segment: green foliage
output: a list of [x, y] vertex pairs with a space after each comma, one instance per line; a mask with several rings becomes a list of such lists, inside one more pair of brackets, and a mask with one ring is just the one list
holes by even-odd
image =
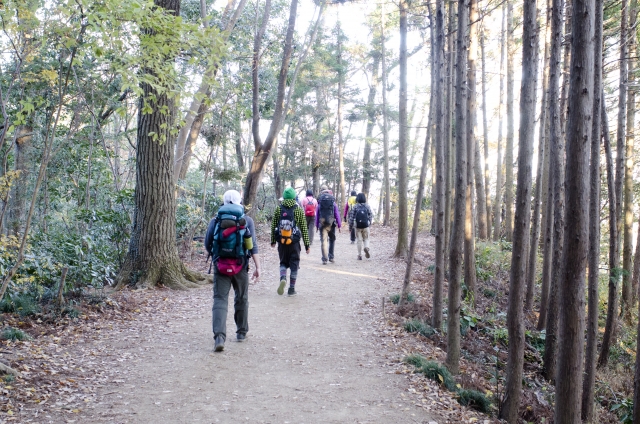
[[429, 361], [419, 355], [409, 355], [404, 361], [409, 364], [413, 365], [428, 378], [442, 385], [451, 391], [456, 391], [456, 384], [454, 379], [450, 372], [443, 366], [433, 361]]
[[543, 353], [545, 348], [546, 330], [539, 331], [531, 330], [526, 330], [525, 333], [525, 338], [528, 343], [532, 345], [535, 349], [541, 353]]
[[40, 307], [36, 300], [32, 291], [14, 292], [7, 292], [4, 297], [0, 302], [0, 312], [9, 313], [16, 313], [22, 316], [31, 316], [40, 312]]
[[611, 411], [616, 413], [620, 419], [621, 424], [633, 424], [633, 400], [630, 398], [620, 400], [611, 407]]
[[[399, 303], [400, 299], [400, 294], [398, 293], [391, 295], [390, 299], [392, 302], [392, 303], [397, 305]], [[413, 302], [415, 301], [415, 297], [413, 294], [409, 293], [408, 292], [405, 300], [408, 302]]]
[[462, 389], [458, 393], [458, 401], [461, 405], [468, 406], [481, 412], [486, 413], [491, 412], [491, 401], [487, 398], [485, 394], [475, 390]]
[[[511, 253], [510, 243], [504, 242], [500, 242], [496, 243], [492, 242], [478, 242], [476, 249], [476, 273], [478, 278], [482, 281], [486, 282], [496, 277], [497, 275], [510, 267]], [[510, 247], [505, 250], [505, 246]]]
[[3, 376], [3, 381], [6, 383], [11, 383], [16, 380], [15, 379], [14, 375], [10, 374], [6, 374], [8, 375]]
[[502, 327], [498, 327], [491, 330], [492, 335], [495, 343], [500, 343], [505, 346], [508, 346], [508, 332], [506, 328]]
[[404, 324], [404, 328], [407, 332], [414, 333], [418, 333], [426, 337], [431, 337], [436, 332], [435, 329], [423, 321], [416, 319], [409, 319]]
[[461, 333], [462, 337], [466, 335], [470, 328], [475, 328], [477, 324], [480, 320], [480, 318], [472, 312], [468, 310], [468, 308], [463, 307], [461, 311], [460, 319]]
[[31, 338], [29, 335], [18, 329], [11, 327], [7, 327], [1, 332], [2, 339], [7, 340], [17, 340], [21, 341], [30, 340]]

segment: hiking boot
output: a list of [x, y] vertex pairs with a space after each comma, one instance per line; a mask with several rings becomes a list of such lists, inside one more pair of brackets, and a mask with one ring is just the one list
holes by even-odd
[[288, 296], [293, 296], [297, 295], [297, 294], [294, 287], [289, 287], [288, 292]]
[[362, 260], [362, 256], [360, 255], [358, 255], [357, 259], [360, 260]]
[[237, 333], [237, 342], [244, 342], [246, 339], [246, 334], [242, 333]]
[[370, 258], [369, 248], [367, 246], [365, 249], [364, 247], [365, 256], [366, 258]]
[[334, 263], [334, 259], [332, 257], [331, 259], [330, 257], [329, 262]]
[[355, 241], [351, 241], [351, 244], [355, 244]]
[[224, 350], [224, 346], [225, 340], [223, 336], [221, 335], [219, 335], [214, 337], [215, 342], [214, 351], [216, 352], [220, 352]]
[[323, 265], [327, 265], [327, 260], [326, 259], [322, 259], [322, 263]]
[[286, 278], [284, 277], [283, 276], [280, 280], [280, 282], [279, 286], [277, 290], [278, 295], [283, 295], [285, 286], [286, 284]]

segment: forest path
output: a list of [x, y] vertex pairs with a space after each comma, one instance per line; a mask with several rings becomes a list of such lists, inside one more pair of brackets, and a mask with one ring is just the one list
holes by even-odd
[[249, 333], [244, 343], [235, 342], [232, 294], [230, 300], [228, 319], [228, 336], [224, 352], [214, 354], [211, 327], [212, 286], [183, 293], [164, 293], [175, 306], [147, 320], [139, 333], [121, 337], [118, 346], [111, 346], [121, 365], [117, 378], [98, 390], [96, 402], [84, 409], [76, 422], [159, 423], [237, 423], [443, 423], [406, 396], [408, 384], [406, 377], [396, 373], [399, 355], [377, 334], [371, 320], [380, 318], [382, 296], [388, 294], [380, 276], [385, 274], [383, 255], [389, 255], [393, 246], [387, 246], [389, 239], [378, 240], [373, 229], [371, 245], [372, 259], [357, 261], [356, 245], [350, 245], [348, 232], [343, 230], [336, 242], [336, 262], [323, 266], [320, 259], [320, 243], [317, 235], [309, 256], [303, 253], [295, 297], [277, 296], [278, 276], [277, 252], [264, 242], [260, 243], [263, 272], [259, 282], [250, 285]]

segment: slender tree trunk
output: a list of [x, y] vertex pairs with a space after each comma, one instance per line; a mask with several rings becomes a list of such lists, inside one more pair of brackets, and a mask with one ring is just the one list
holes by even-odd
[[[475, 136], [476, 130], [476, 67], [478, 38], [477, 33], [478, 9], [477, 0], [469, 0], [470, 8], [469, 46], [467, 60], [468, 64], [467, 89], [468, 94], [466, 107], [467, 107], [466, 137], [467, 147], [467, 184], [465, 190], [464, 265], [464, 280], [466, 288], [465, 297], [470, 299], [471, 304], [475, 307], [476, 291], [476, 273], [474, 225], [473, 187], [475, 168], [475, 159], [480, 157], [476, 149], [477, 141]], [[486, 207], [484, 203], [480, 204], [484, 189], [480, 188], [478, 192], [478, 230], [486, 239]], [[481, 170], [477, 169], [480, 173], [477, 183], [482, 184], [482, 177]]]
[[513, 193], [514, 173], [514, 160], [513, 155], [514, 141], [514, 57], [516, 50], [514, 32], [515, 23], [513, 13], [513, 1], [507, 1], [507, 102], [506, 106], [507, 126], [506, 144], [505, 151], [505, 164], [506, 168], [505, 179], [505, 232], [507, 241], [512, 241], [513, 225], [513, 217], [514, 197]]
[[[136, 175], [135, 208], [129, 250], [124, 263], [116, 279], [117, 288], [132, 284], [138, 287], [152, 287], [159, 284], [172, 288], [181, 289], [197, 286], [205, 277], [186, 269], [179, 258], [175, 240], [176, 216], [176, 204], [174, 195], [173, 162], [174, 149], [171, 132], [174, 122], [176, 109], [173, 100], [164, 92], [158, 91], [148, 84], [143, 83], [138, 116], [136, 155]], [[155, 5], [178, 17], [180, 6], [180, 0], [157, 0]], [[142, 106], [145, 102], [153, 108], [153, 113], [142, 113]], [[165, 60], [176, 60], [172, 56]], [[155, 134], [158, 139], [153, 138], [150, 134]]]
[[481, 59], [481, 64], [482, 104], [483, 134], [484, 158], [484, 181], [486, 213], [486, 224], [487, 226], [486, 235], [487, 240], [491, 237], [492, 222], [492, 208], [490, 192], [489, 150], [489, 139], [488, 132], [487, 109], [487, 98], [486, 77], [485, 34], [484, 25], [483, 23], [480, 37]]
[[535, 127], [535, 114], [539, 49], [536, 0], [525, 0], [523, 7], [523, 28], [522, 75], [520, 105], [519, 143], [518, 156], [517, 194], [513, 239], [507, 319], [509, 342], [505, 398], [500, 411], [501, 417], [511, 423], [517, 423], [522, 387], [525, 335], [523, 308], [523, 300], [526, 283], [527, 261], [531, 214], [532, 161]]
[[561, 304], [558, 337], [558, 362], [556, 380], [555, 420], [562, 423], [575, 424], [581, 423], [581, 408], [585, 320], [585, 274], [589, 245], [589, 159], [591, 147], [592, 122], [594, 89], [593, 79], [594, 65], [594, 50], [593, 46], [594, 28], [595, 0], [573, 0], [573, 9], [571, 49], [571, 68], [569, 94], [568, 100], [571, 107], [568, 114], [566, 156], [566, 200], [568, 220], [565, 227], [564, 272], [560, 281], [559, 298]]
[[445, 30], [444, 26], [445, 12], [444, 0], [436, 0], [435, 27], [435, 42], [433, 47], [435, 94], [435, 129], [434, 138], [436, 162], [435, 172], [436, 176], [435, 192], [436, 206], [435, 267], [433, 298], [432, 326], [438, 330], [442, 329], [443, 295], [443, 291], [445, 268], [445, 211], [445, 184], [446, 177], [445, 154], [445, 145], [447, 141], [445, 121], [444, 117], [446, 108], [444, 104], [445, 100], [445, 58], [444, 54], [445, 38]]
[[601, 343], [601, 348], [598, 360], [598, 367], [605, 367], [608, 362], [610, 348], [615, 342], [615, 332], [617, 324], [618, 300], [618, 288], [620, 283], [621, 271], [619, 267], [620, 263], [620, 258], [617, 246], [619, 237], [615, 206], [617, 203], [615, 184], [615, 179], [614, 162], [603, 93], [601, 110], [602, 118], [602, 133], [605, 150], [609, 211], [609, 271], [607, 313], [605, 328]]
[[400, 26], [400, 44], [399, 59], [400, 75], [399, 98], [399, 118], [398, 165], [397, 177], [398, 199], [398, 235], [396, 248], [394, 253], [394, 257], [406, 257], [408, 252], [408, 208], [407, 153], [408, 131], [407, 106], [407, 47], [406, 43], [407, 31], [407, 0], [399, 0]]
[[503, 174], [502, 155], [503, 125], [502, 120], [502, 110], [504, 95], [504, 62], [506, 43], [505, 29], [506, 15], [506, 4], [503, 3], [500, 45], [500, 78], [498, 120], [499, 124], [498, 133], [497, 158], [496, 189], [496, 194], [495, 198], [493, 219], [494, 223], [494, 232], [493, 237], [494, 241], [500, 240], [502, 223], [501, 209], [502, 201], [502, 172]]
[[389, 140], [388, 131], [389, 127], [388, 123], [387, 102], [387, 75], [386, 60], [385, 37], [385, 17], [386, 19], [384, 4], [382, 8], [381, 31], [381, 48], [382, 84], [383, 112], [383, 125], [384, 173], [384, 217], [383, 226], [390, 226], [390, 186], [389, 163]]
[[376, 94], [378, 83], [381, 54], [375, 49], [371, 52], [372, 57], [371, 78], [367, 102], [367, 121], [365, 137], [365, 146], [363, 154], [363, 173], [362, 192], [369, 198], [370, 187], [373, 170], [371, 164], [371, 154], [373, 139], [373, 130], [377, 119], [378, 111], [375, 101]]
[[19, 237], [23, 225], [25, 221], [25, 211], [27, 195], [29, 164], [29, 152], [33, 135], [33, 128], [30, 126], [22, 125], [15, 130], [17, 134], [15, 138], [14, 157], [14, 170], [17, 174], [16, 179], [11, 188], [11, 194], [9, 198], [8, 218], [7, 221], [8, 234]]
[[346, 188], [345, 177], [344, 154], [344, 149], [342, 127], [342, 97], [343, 81], [342, 58], [342, 33], [340, 23], [338, 19], [337, 28], [338, 68], [338, 86], [337, 123], [338, 146], [339, 156], [339, 171], [341, 195], [341, 206], [344, 206], [346, 202], [346, 197], [345, 192]]
[[633, 307], [632, 273], [633, 269], [633, 173], [636, 103], [634, 70], [636, 65], [636, 44], [637, 32], [636, 28], [637, 6], [637, 0], [631, 0], [629, 12], [629, 33], [627, 37], [628, 43], [628, 76], [627, 97], [626, 134], [624, 180], [624, 214], [623, 237], [623, 274], [621, 304], [620, 314], [627, 322], [631, 322], [631, 311]]
[[452, 184], [454, 163], [453, 140], [453, 109], [454, 92], [453, 88], [454, 74], [454, 40], [455, 32], [454, 28], [455, 16], [455, 0], [449, 0], [449, 4], [447, 42], [448, 46], [446, 67], [447, 83], [445, 122], [446, 141], [444, 154], [445, 156], [445, 213], [444, 230], [445, 236], [445, 264], [449, 264], [448, 256], [450, 252], [451, 230], [451, 219], [452, 209], [451, 205], [453, 196], [452, 191]]
[[589, 222], [588, 278], [588, 297], [587, 338], [585, 356], [585, 369], [582, 390], [581, 417], [584, 422], [591, 423], [594, 419], [594, 397], [597, 351], [599, 325], [598, 321], [599, 307], [599, 276], [600, 254], [600, 209], [601, 201], [600, 186], [601, 182], [600, 143], [602, 139], [601, 111], [603, 98], [602, 72], [603, 20], [603, 1], [595, 1], [594, 34], [594, 83], [592, 116], [591, 143]]
[[452, 230], [450, 258], [450, 276], [448, 290], [448, 310], [446, 366], [452, 374], [457, 374], [459, 370], [460, 346], [460, 319], [462, 272], [462, 264], [464, 245], [464, 234], [468, 167], [467, 169], [467, 133], [466, 129], [467, 111], [467, 68], [466, 64], [468, 52], [466, 32], [469, 21], [469, 0], [458, 0], [458, 20], [456, 50], [456, 99], [455, 103], [456, 121], [458, 128], [456, 132], [456, 168], [455, 209]]
[[[548, 232], [554, 232], [549, 245], [552, 245], [553, 253], [549, 255], [545, 254], [545, 260], [550, 260], [552, 277], [549, 286], [549, 294], [548, 311], [541, 310], [541, 315], [544, 314], [546, 323], [545, 351], [543, 358], [543, 372], [546, 379], [551, 380], [555, 379], [557, 324], [557, 313], [558, 281], [560, 277], [561, 256], [564, 237], [564, 173], [562, 162], [564, 151], [560, 118], [560, 107], [559, 103], [560, 91], [559, 85], [562, 33], [562, 20], [563, 0], [552, 0], [551, 37], [549, 76], [549, 88], [550, 154], [550, 185], [549, 189], [551, 206], [548, 211]], [[553, 221], [551, 221], [551, 210], [553, 214]], [[546, 307], [546, 301], [541, 307]]]

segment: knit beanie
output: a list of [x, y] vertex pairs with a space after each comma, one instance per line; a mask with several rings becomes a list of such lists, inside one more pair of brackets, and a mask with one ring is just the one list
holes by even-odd
[[286, 201], [286, 199], [295, 199], [296, 195], [294, 188], [290, 187], [286, 188], [283, 193], [283, 197]]

